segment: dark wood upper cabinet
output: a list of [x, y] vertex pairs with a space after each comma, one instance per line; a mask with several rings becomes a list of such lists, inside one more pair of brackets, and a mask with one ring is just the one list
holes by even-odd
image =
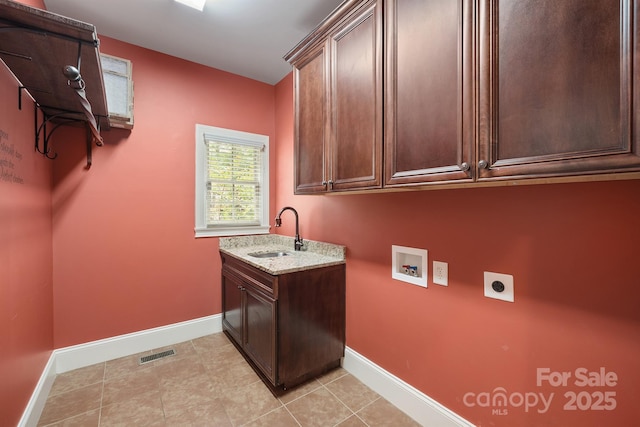
[[372, 188], [382, 188], [382, 72], [381, 15], [376, 2], [368, 2], [330, 37], [332, 81], [331, 86], [331, 161], [329, 188], [333, 190]]
[[640, 150], [637, 131], [640, 126], [640, 74], [636, 69], [640, 35], [637, 17], [640, 0], [377, 0], [348, 0], [284, 58], [294, 65], [295, 98], [296, 193], [405, 187], [464, 186], [520, 180], [529, 183], [640, 177]]
[[295, 137], [294, 154], [295, 158], [294, 173], [295, 189], [296, 193], [312, 193], [323, 192], [327, 190], [328, 148], [330, 130], [328, 120], [329, 103], [328, 96], [329, 83], [328, 42], [321, 44], [300, 58], [294, 69], [295, 79]]
[[285, 57], [294, 67], [295, 99], [295, 193], [300, 194], [359, 189], [382, 188], [382, 17], [380, 7], [376, 1], [347, 1], [330, 17]]
[[632, 171], [640, 170], [637, 136], [634, 132], [638, 125], [637, 104], [637, 74], [634, 70], [637, 47], [638, 31], [634, 17], [639, 3], [633, 0], [481, 0], [479, 4], [479, 107], [478, 162], [479, 180], [548, 177]]
[[473, 6], [471, 0], [386, 0], [384, 9], [385, 51], [385, 78], [384, 83], [385, 97], [384, 112], [385, 186], [401, 186], [455, 180], [473, 180], [473, 142], [473, 52], [472, 48]]

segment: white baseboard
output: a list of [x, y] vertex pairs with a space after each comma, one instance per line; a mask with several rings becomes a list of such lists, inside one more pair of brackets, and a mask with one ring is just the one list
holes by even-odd
[[57, 374], [102, 362], [157, 348], [163, 347], [222, 331], [221, 314], [201, 318], [137, 332], [73, 346], [55, 350], [56, 362], [56, 370]]
[[54, 350], [49, 359], [23, 414], [18, 426], [23, 427], [36, 426], [46, 402], [47, 398], [57, 374], [149, 350], [168, 346], [222, 331], [222, 318], [221, 314], [201, 318], [101, 340]]
[[[18, 425], [20, 427], [36, 426], [56, 376], [58, 374], [125, 356], [190, 340], [222, 331], [222, 315], [218, 314], [188, 321], [59, 349], [53, 351]], [[367, 359], [347, 346], [343, 363], [344, 369], [422, 425], [433, 427], [474, 427], [472, 424], [421, 392]]]
[[55, 379], [56, 374], [55, 369], [55, 356], [52, 354], [49, 359], [26, 407], [21, 419], [18, 424], [18, 427], [33, 427], [37, 426], [40, 416], [44, 408], [46, 401]]
[[343, 368], [363, 383], [383, 397], [423, 426], [436, 427], [474, 427], [474, 425], [431, 398], [348, 347], [346, 347]]

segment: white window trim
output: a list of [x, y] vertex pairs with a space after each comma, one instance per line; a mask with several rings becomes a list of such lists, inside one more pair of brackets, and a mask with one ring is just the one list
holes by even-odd
[[[211, 126], [196, 124], [195, 129], [196, 157], [195, 172], [195, 237], [214, 237], [257, 234], [267, 234], [269, 230], [269, 214], [270, 210], [269, 201], [269, 137], [267, 136]], [[204, 134], [219, 136], [226, 139], [230, 138], [244, 141], [262, 143], [265, 147], [262, 171], [262, 186], [261, 191], [263, 211], [260, 220], [260, 225], [210, 228], [206, 227], [206, 146]]]

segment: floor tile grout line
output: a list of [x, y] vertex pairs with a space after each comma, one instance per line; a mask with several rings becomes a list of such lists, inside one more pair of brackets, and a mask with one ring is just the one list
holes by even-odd
[[316, 380], [317, 384], [319, 385], [315, 388], [297, 397], [286, 403], [282, 401], [280, 397], [278, 397], [278, 400], [285, 406], [298, 400], [309, 395], [310, 394], [316, 391], [323, 386], [320, 382]]
[[287, 406], [287, 405], [282, 404], [285, 409], [298, 425], [298, 426], [302, 427], [302, 425], [295, 416], [289, 409]]
[[[167, 416], [167, 412], [165, 408], [165, 399], [163, 399], [163, 394], [164, 396], [163, 389], [161, 380], [161, 376], [156, 372], [153, 372], [154, 375], [157, 376], [157, 380], [158, 392], [163, 415], [163, 420], [166, 424]], [[155, 365], [151, 365], [150, 369], [154, 369]]]
[[370, 402], [365, 405], [356, 412], [355, 411], [355, 416], [360, 420], [368, 427], [369, 427], [369, 424], [358, 414], [366, 408], [372, 405], [382, 399], [384, 399], [383, 397], [379, 395], [377, 398]]
[[[344, 402], [324, 384], [323, 383], [323, 387], [337, 400], [351, 412], [351, 414], [344, 419], [335, 424], [335, 427], [349, 418], [353, 415], [357, 414]], [[336, 378], [336, 379], [326, 384], [330, 384], [339, 379], [340, 378]], [[341, 379], [344, 375], [340, 377]]]
[[241, 427], [254, 422], [280, 409], [286, 409], [285, 405], [281, 402], [279, 402], [281, 406], [278, 407], [268, 411], [265, 413], [240, 425], [239, 427]]
[[107, 361], [103, 362], [103, 367], [102, 386], [101, 395], [99, 408], [98, 409], [98, 426], [100, 426], [102, 419], [102, 412], [104, 396], [104, 392], [106, 380], [106, 362]]

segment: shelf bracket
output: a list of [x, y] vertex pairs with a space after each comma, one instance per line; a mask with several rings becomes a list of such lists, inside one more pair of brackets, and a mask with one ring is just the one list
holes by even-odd
[[[88, 124], [85, 120], [69, 118], [64, 116], [69, 112], [63, 112], [51, 115], [47, 115], [40, 107], [37, 103], [34, 103], [34, 107], [35, 145], [35, 150], [47, 158], [52, 160], [57, 158], [57, 153], [52, 151], [50, 143], [50, 139], [53, 133], [61, 126], [70, 123], [84, 123], [87, 134], [86, 139], [87, 163], [84, 169], [90, 169], [92, 162], [92, 145], [94, 141], [93, 133]], [[42, 116], [42, 122], [39, 124], [39, 116]], [[40, 115], [38, 112], [40, 109]], [[53, 126], [49, 129], [47, 128]]]
[[18, 89], [18, 109], [21, 110], [22, 110], [22, 91], [27, 89], [26, 88], [25, 86], [19, 86]]

